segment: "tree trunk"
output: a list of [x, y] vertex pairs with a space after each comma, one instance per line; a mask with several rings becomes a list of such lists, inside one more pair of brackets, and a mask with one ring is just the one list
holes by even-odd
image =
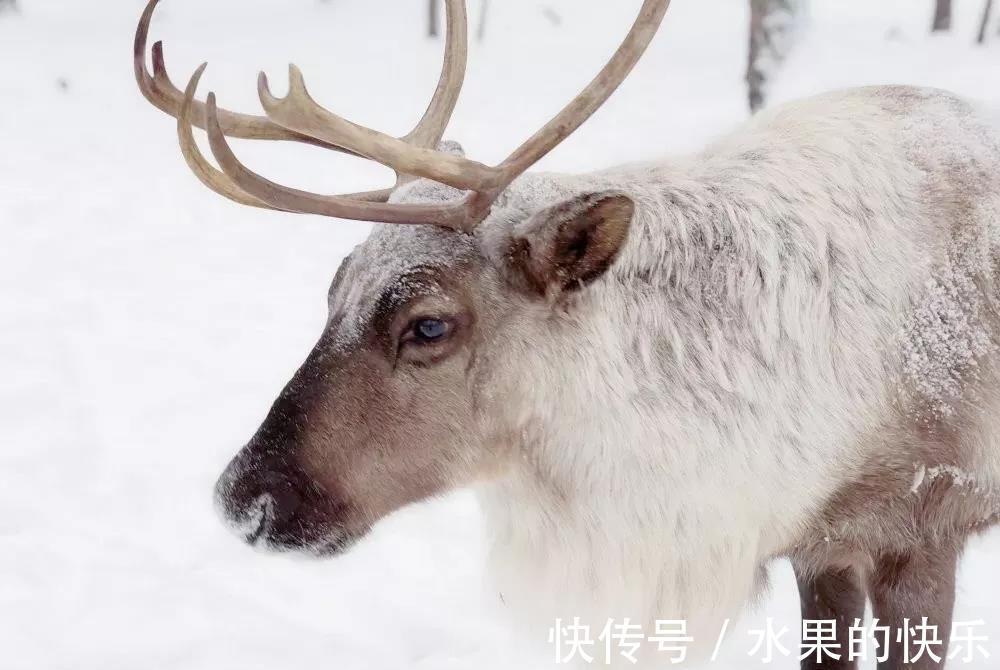
[[935, 0], [935, 13], [932, 28], [932, 32], [943, 31], [947, 31], [951, 29], [952, 17], [952, 0]]
[[428, 37], [438, 37], [438, 0], [428, 0]]
[[490, 0], [481, 0], [481, 7], [479, 21], [477, 31], [477, 38], [480, 42], [484, 40], [486, 29]]
[[802, 13], [803, 0], [750, 0], [749, 50], [746, 77], [748, 89], [748, 100], [751, 111], [755, 112], [766, 104], [768, 85], [776, 70], [784, 60], [791, 48], [797, 20]]
[[993, 8], [993, 0], [986, 0], [984, 7], [979, 31], [977, 39], [977, 44], [984, 44], [989, 26]]

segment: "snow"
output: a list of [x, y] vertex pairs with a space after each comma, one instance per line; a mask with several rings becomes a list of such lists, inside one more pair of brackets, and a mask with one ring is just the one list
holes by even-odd
[[996, 349], [984, 324], [984, 305], [974, 283], [975, 269], [987, 266], [968, 257], [983, 255], [966, 252], [958, 248], [951, 251], [948, 264], [926, 283], [924, 297], [900, 335], [904, 359], [904, 373], [908, 382], [929, 405], [929, 412], [935, 417], [952, 416], [969, 377], [977, 379], [976, 362]]
[[[483, 532], [474, 499], [465, 492], [401, 511], [345, 557], [322, 563], [256, 554], [230, 537], [211, 507], [212, 483], [250, 433], [323, 327], [326, 288], [341, 258], [366, 235], [368, 226], [240, 208], [208, 192], [189, 174], [177, 149], [172, 122], [142, 101], [131, 80], [131, 39], [141, 0], [21, 0], [21, 12], [0, 17], [0, 216], [4, 242], [0, 248], [0, 471], [0, 666], [6, 670], [177, 668], [523, 668], [546, 667], [552, 654], [512, 640], [497, 615], [502, 599], [482, 589]], [[314, 96], [346, 117], [398, 135], [417, 119], [436, 81], [440, 44], [423, 40], [423, 2], [341, 0], [166, 0], [153, 26], [178, 84], [203, 60], [211, 62], [202, 91], [214, 86], [223, 105], [255, 111], [255, 70], [267, 69], [278, 94], [286, 60], [301, 65]], [[543, 162], [544, 169], [584, 170], [691, 149], [744, 119], [745, 4], [727, 0], [675, 0], [654, 47], [621, 91], [578, 133]], [[587, 82], [618, 42], [640, 1], [509, 0], [492, 4], [485, 39], [473, 49], [468, 82], [450, 133], [477, 161], [498, 162]], [[980, 3], [958, 3], [954, 32], [929, 37], [930, 7], [910, 0], [813, 0], [808, 28], [771, 88], [774, 101], [841, 86], [891, 82], [938, 85], [1000, 104], [1000, 42], [973, 47]], [[390, 183], [387, 170], [309, 148], [236, 142], [240, 158], [277, 180], [327, 192], [359, 190]], [[1000, 534], [973, 541], [962, 568], [957, 618], [987, 620], [991, 637], [1000, 641], [1000, 580], [995, 571]], [[782, 564], [773, 572], [773, 595], [742, 623], [713, 669], [744, 669], [753, 627], [797, 625], [797, 597], [789, 568]], [[796, 668], [793, 659], [779, 659], [771, 667]]]

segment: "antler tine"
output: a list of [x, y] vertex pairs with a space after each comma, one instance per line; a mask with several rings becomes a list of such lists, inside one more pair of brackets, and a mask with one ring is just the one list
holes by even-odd
[[226, 175], [212, 166], [201, 153], [196, 144], [192, 130], [192, 112], [195, 94], [201, 78], [207, 66], [206, 62], [200, 66], [191, 77], [184, 93], [184, 99], [177, 117], [177, 131], [182, 153], [191, 170], [203, 184], [216, 193], [240, 204], [265, 209], [276, 209], [239, 189]]
[[270, 181], [246, 168], [237, 158], [229, 146], [218, 119], [215, 95], [210, 92], [206, 105], [209, 142], [214, 156], [225, 174], [244, 192], [277, 209], [302, 213], [310, 213], [329, 217], [396, 224], [430, 224], [467, 232], [471, 231], [480, 218], [482, 206], [488, 206], [477, 193], [471, 193], [456, 202], [437, 204], [395, 204], [362, 201], [348, 196], [325, 196], [282, 186]]
[[[162, 41], [155, 42], [152, 49], [153, 75], [146, 68], [146, 53], [151, 20], [160, 0], [149, 0], [138, 25], [134, 43], [134, 63], [135, 77], [140, 90], [149, 102], [165, 113], [176, 118], [184, 101], [184, 94], [170, 80], [165, 67]], [[220, 110], [220, 125], [228, 136], [248, 139], [293, 141], [311, 144], [334, 150], [354, 154], [341, 147], [323, 142], [314, 138], [295, 133], [275, 124], [265, 117]], [[195, 101], [192, 107], [191, 116], [194, 126], [205, 129], [205, 108], [201, 102]]]
[[434, 150], [442, 139], [459, 97], [465, 77], [468, 54], [468, 30], [466, 6], [464, 0], [447, 0], [447, 32], [442, 69], [436, 89], [427, 110], [415, 128], [401, 139], [411, 144]]
[[[212, 166], [200, 151], [194, 138], [192, 113], [196, 91], [207, 65], [205, 62], [193, 74], [184, 93], [184, 98], [177, 119], [177, 132], [182, 154], [191, 170], [204, 185], [218, 194], [240, 204], [265, 209], [284, 211], [295, 211], [270, 205], [244, 191], [224, 173]], [[375, 191], [345, 195], [345, 198], [371, 202], [385, 202], [391, 193], [391, 188]]]
[[504, 188], [553, 149], [577, 129], [606, 102], [628, 75], [646, 50], [655, 35], [670, 4], [670, 0], [645, 0], [636, 21], [616, 52], [592, 82], [540, 130], [517, 149], [499, 166], [504, 173], [503, 184]]
[[488, 190], [500, 176], [499, 171], [476, 161], [409, 144], [405, 141], [353, 123], [323, 108], [309, 95], [301, 71], [294, 65], [289, 65], [289, 91], [286, 97], [278, 98], [270, 90], [266, 74], [262, 72], [258, 80], [258, 93], [268, 118], [285, 128], [351, 149], [361, 155], [392, 168], [399, 174], [420, 176], [464, 190]]

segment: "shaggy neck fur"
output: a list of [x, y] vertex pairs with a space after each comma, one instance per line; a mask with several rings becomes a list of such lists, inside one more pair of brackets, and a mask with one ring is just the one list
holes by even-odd
[[[541, 640], [556, 618], [582, 617], [600, 631], [608, 617], [629, 617], [651, 633], [653, 619], [685, 619], [701, 648], [713, 645], [723, 618], [736, 616], [758, 588], [766, 561], [799, 543], [824, 503], [872, 460], [864, 440], [925, 390], [908, 383], [906, 338], [933, 279], [947, 266], [954, 238], [952, 211], [974, 177], [955, 175], [972, 160], [993, 168], [979, 177], [989, 210], [973, 233], [991, 252], [962, 271], [976, 278], [992, 276], [998, 226], [1000, 147], [969, 108], [941, 92], [884, 88], [848, 91], [801, 102], [755, 118], [749, 127], [694, 157], [670, 164], [632, 166], [584, 177], [538, 176], [524, 181], [506, 204], [510, 219], [553, 193], [613, 188], [625, 191], [639, 205], [627, 245], [608, 276], [559, 305], [538, 307], [554, 312], [524, 341], [498, 344], [515, 364], [488, 381], [505, 404], [487, 410], [504, 417], [518, 446], [517, 464], [506, 479], [482, 488], [482, 499], [494, 536], [493, 570], [503, 597]], [[951, 371], [961, 386], [964, 364], [986, 355], [997, 335], [975, 322], [982, 344]], [[1000, 467], [987, 476], [1000, 483]]]

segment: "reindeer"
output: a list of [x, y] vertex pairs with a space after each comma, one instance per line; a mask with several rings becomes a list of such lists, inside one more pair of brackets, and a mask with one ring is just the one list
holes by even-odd
[[[329, 319], [319, 341], [217, 484], [217, 504], [250, 545], [328, 556], [344, 552], [393, 510], [460, 487], [477, 489], [492, 536], [491, 572], [508, 607], [548, 630], [556, 616], [602, 623], [609, 617], [686, 619], [697, 642], [714, 643], [718, 622], [737, 613], [765, 586], [768, 563], [788, 556], [796, 569], [806, 618], [839, 620], [844, 654], [820, 667], [849, 669], [846, 630], [870, 600], [876, 617], [894, 630], [924, 618], [941, 629], [943, 657], [951, 624], [956, 568], [965, 540], [1000, 520], [1000, 354], [1000, 123], [983, 110], [945, 91], [887, 85], [834, 92], [768, 110], [695, 155], [574, 175], [526, 172], [605, 102], [637, 62], [658, 29], [669, 0], [644, 0], [638, 19], [609, 63], [575, 99], [497, 167], [476, 162], [442, 139], [464, 77], [467, 42], [463, 0], [448, 0], [445, 63], [431, 103], [415, 130], [400, 139], [349, 122], [317, 104], [293, 65], [288, 96], [276, 97], [262, 73], [258, 91], [266, 116], [241, 115], [195, 99], [204, 64], [181, 92], [167, 76], [161, 42], [152, 47], [152, 73], [146, 67], [147, 34], [157, 0], [150, 0], [136, 33], [135, 64], [139, 87], [150, 102], [176, 119], [180, 148], [193, 171], [210, 189], [241, 204], [289, 212], [377, 222], [369, 237], [341, 263], [329, 291]], [[226, 137], [302, 142], [374, 160], [396, 171], [394, 188], [350, 195], [318, 195], [275, 184], [242, 165]], [[930, 654], [909, 664], [903, 644], [893, 642], [881, 669], [942, 667]], [[217, 168], [197, 150], [192, 128], [206, 129]]]

